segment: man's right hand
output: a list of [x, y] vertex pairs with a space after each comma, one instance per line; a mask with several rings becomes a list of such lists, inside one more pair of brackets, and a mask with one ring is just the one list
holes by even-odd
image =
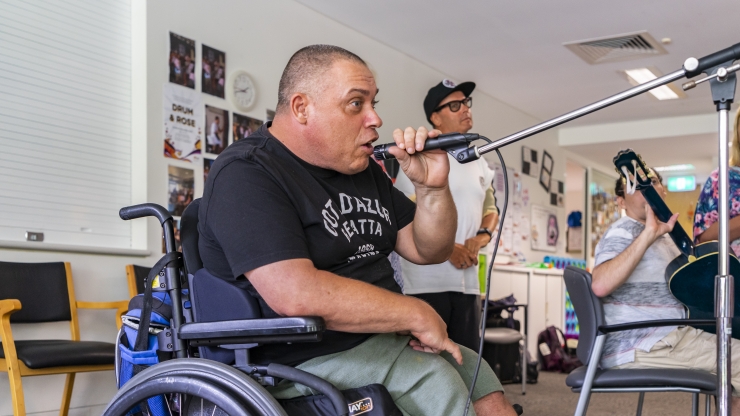
[[462, 365], [463, 361], [459, 346], [448, 337], [446, 324], [433, 308], [424, 302], [425, 309], [422, 313], [421, 325], [419, 330], [411, 330], [411, 335], [417, 338], [410, 340], [409, 345], [415, 350], [430, 353], [438, 354], [444, 351], [450, 353], [458, 364]]
[[441, 150], [437, 150], [421, 152], [427, 139], [436, 137], [442, 133], [438, 130], [428, 130], [422, 126], [418, 130], [408, 127], [404, 130], [398, 129], [394, 130], [393, 137], [397, 146], [390, 147], [388, 151], [397, 159], [403, 172], [416, 187], [421, 186], [426, 188], [435, 189], [445, 188], [448, 184], [449, 164], [447, 153]]
[[456, 242], [449, 260], [454, 267], [458, 269], [465, 269], [472, 266], [477, 264], [477, 256], [470, 251], [466, 246], [457, 243]]

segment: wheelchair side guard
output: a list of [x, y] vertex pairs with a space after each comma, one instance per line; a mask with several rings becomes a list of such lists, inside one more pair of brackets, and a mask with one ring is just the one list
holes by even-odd
[[[372, 384], [360, 388], [344, 390], [341, 392], [348, 402], [349, 416], [359, 415], [366, 416], [402, 416], [402, 413], [394, 403], [387, 389], [381, 384]], [[315, 395], [283, 400], [278, 400], [289, 416], [333, 416], [335, 411], [329, 399], [322, 395]]]

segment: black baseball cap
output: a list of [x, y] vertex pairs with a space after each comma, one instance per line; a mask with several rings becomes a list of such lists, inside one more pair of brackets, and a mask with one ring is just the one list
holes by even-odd
[[426, 117], [430, 124], [432, 123], [430, 118], [432, 114], [439, 105], [440, 102], [449, 95], [454, 92], [459, 91], [463, 92], [466, 98], [473, 92], [476, 86], [475, 82], [464, 82], [460, 84], [456, 84], [452, 81], [448, 79], [444, 79], [438, 84], [429, 90], [423, 104]]

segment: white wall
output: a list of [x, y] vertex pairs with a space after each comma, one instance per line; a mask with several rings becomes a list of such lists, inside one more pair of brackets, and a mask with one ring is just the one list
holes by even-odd
[[[141, 137], [134, 137], [135, 166], [140, 166], [141, 183], [134, 194], [134, 202], [152, 202], [166, 204], [167, 164], [190, 167], [188, 163], [163, 158], [162, 89], [168, 78], [168, 31], [196, 40], [198, 63], [203, 43], [227, 53], [227, 75], [239, 68], [251, 73], [258, 90], [257, 102], [248, 115], [264, 120], [265, 109], [274, 109], [277, 99], [277, 86], [283, 67], [293, 52], [303, 46], [316, 43], [329, 43], [344, 47], [356, 53], [368, 62], [377, 75], [377, 81], [380, 89], [378, 111], [384, 122], [380, 130], [381, 142], [389, 141], [393, 128], [426, 125], [421, 103], [428, 89], [447, 76], [393, 49], [289, 0], [265, 2], [243, 0], [195, 1], [158, 0], [146, 2], [146, 56], [136, 57], [141, 62], [146, 61], [146, 144]], [[138, 257], [46, 252], [26, 250], [0, 250], [0, 258], [4, 261], [40, 262], [45, 261], [70, 261], [73, 268], [77, 298], [83, 300], [115, 300], [127, 298], [124, 265], [131, 263], [151, 265], [160, 257], [161, 238], [159, 224], [149, 219], [145, 241], [154, 255], [144, 258]], [[475, 94], [475, 131], [494, 139], [536, 124], [538, 120], [477, 90]], [[99, 414], [101, 405], [106, 403], [115, 392], [113, 372], [78, 374], [72, 405], [75, 415]], [[59, 408], [63, 381], [62, 376], [23, 378], [28, 413], [49, 412]], [[83, 339], [113, 341], [115, 337], [112, 312], [82, 311], [80, 315]], [[565, 158], [552, 131], [524, 140], [527, 146], [541, 151], [546, 149], [555, 160], [553, 180], [563, 180]], [[65, 325], [42, 325], [43, 330], [18, 326], [13, 328], [18, 338], [68, 337]], [[530, 190], [530, 204], [549, 205], [549, 198], [535, 179], [524, 177], [523, 182]], [[0, 415], [12, 415], [7, 377], [0, 374]], [[510, 166], [521, 169], [520, 143], [501, 150]], [[203, 94], [205, 104], [235, 110], [227, 101]], [[202, 192], [202, 164], [196, 168], [196, 193]], [[529, 251], [528, 247], [524, 250], [528, 260], [541, 260], [546, 253]], [[559, 210], [560, 229], [565, 231], [565, 209]], [[497, 160], [492, 152], [485, 157]], [[196, 85], [200, 89], [200, 71]]]

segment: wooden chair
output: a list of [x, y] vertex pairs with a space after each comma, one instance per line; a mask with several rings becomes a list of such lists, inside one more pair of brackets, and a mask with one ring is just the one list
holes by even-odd
[[150, 272], [151, 268], [137, 265], [130, 264], [126, 266], [126, 270], [129, 293], [129, 295], [131, 298], [139, 294], [144, 293], [145, 285], [144, 287], [144, 282]]
[[[93, 341], [80, 341], [80, 332], [77, 314], [77, 309], [116, 309], [117, 327], [121, 326], [121, 316], [128, 308], [128, 301], [102, 302], [76, 301], [70, 264], [65, 262], [47, 263], [20, 263], [0, 262], [0, 371], [8, 372], [14, 416], [26, 415], [21, 377], [56, 374], [67, 374], [60, 412], [62, 416], [67, 415], [76, 373], [82, 372], [114, 370], [115, 344]], [[36, 323], [70, 321], [71, 340], [14, 340], [10, 323]]]

